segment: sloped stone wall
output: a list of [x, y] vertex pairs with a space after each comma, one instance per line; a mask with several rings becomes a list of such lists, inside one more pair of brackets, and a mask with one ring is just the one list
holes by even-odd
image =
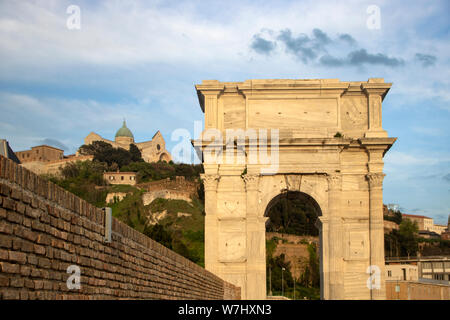
[[[103, 211], [48, 181], [43, 179], [26, 169], [3, 157], [0, 157], [0, 299], [240, 299], [240, 288], [225, 282], [211, 273], [147, 237], [114, 218], [112, 222], [112, 243], [104, 243], [104, 216]], [[69, 289], [67, 282], [77, 284], [71, 280], [77, 275], [68, 272], [70, 265], [79, 268], [80, 288]]]

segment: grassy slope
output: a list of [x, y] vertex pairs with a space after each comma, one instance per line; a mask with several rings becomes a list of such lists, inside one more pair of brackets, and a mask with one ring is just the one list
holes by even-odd
[[[143, 191], [136, 188], [125, 188], [129, 190], [120, 189], [116, 185], [114, 191], [119, 192], [132, 192], [125, 197], [122, 201], [108, 205], [112, 208], [113, 216], [126, 223], [140, 232], [144, 233], [146, 222], [146, 216], [151, 212], [153, 213], [167, 211], [167, 216], [158, 222], [172, 237], [179, 240], [188, 248], [190, 257], [194, 257], [195, 262], [204, 267], [204, 225], [203, 204], [197, 199], [193, 199], [192, 204], [182, 200], [172, 200], [157, 198], [151, 204], [144, 206], [142, 200]], [[192, 216], [184, 216], [178, 217], [178, 212], [190, 214]]]
[[[184, 245], [188, 248], [191, 254], [196, 257], [197, 263], [202, 266], [204, 266], [204, 225], [203, 204], [198, 199], [194, 199], [191, 204], [183, 200], [170, 200], [158, 198], [145, 208], [148, 209], [152, 212], [161, 212], [167, 209], [167, 216], [158, 222], [175, 237], [182, 241]], [[178, 217], [178, 212], [183, 213], [191, 214], [191, 216], [184, 216]]]

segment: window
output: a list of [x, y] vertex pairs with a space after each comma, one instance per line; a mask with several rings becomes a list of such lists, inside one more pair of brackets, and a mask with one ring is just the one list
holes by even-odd
[[433, 278], [436, 280], [444, 280], [444, 274], [434, 274]]
[[121, 176], [121, 180], [124, 180], [124, 176]]
[[159, 144], [157, 144], [157, 150], [159, 151], [161, 148]]
[[390, 270], [388, 270], [388, 277], [392, 277], [392, 271]]
[[431, 262], [424, 262], [423, 265], [423, 269], [431, 269]]

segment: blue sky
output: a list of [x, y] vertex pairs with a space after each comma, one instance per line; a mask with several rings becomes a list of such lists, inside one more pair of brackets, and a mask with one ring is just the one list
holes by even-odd
[[[1, 1], [0, 9], [0, 137], [8, 139], [13, 149], [19, 151], [41, 143], [63, 146], [67, 154], [74, 153], [90, 130], [112, 139], [124, 116], [137, 141], [149, 140], [158, 129], [164, 134], [169, 151], [178, 141], [170, 139], [176, 128], [185, 128], [193, 134], [195, 121], [203, 121], [194, 87], [204, 79], [231, 81], [260, 78], [338, 78], [344, 81], [365, 81], [371, 77], [381, 77], [393, 85], [383, 104], [383, 126], [397, 141], [385, 158], [384, 203], [398, 203], [407, 213], [429, 215], [439, 223], [446, 223], [450, 208], [450, 83], [449, 1], [443, 1], [382, 1], [119, 1]], [[68, 5], [78, 5], [81, 11], [81, 30], [69, 30], [66, 26]], [[380, 29], [368, 28], [367, 21], [371, 15], [366, 9], [375, 4], [380, 10]]]

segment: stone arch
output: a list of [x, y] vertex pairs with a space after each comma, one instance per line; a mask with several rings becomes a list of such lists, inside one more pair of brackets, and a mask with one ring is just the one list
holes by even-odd
[[292, 199], [298, 199], [308, 203], [309, 204], [313, 207], [315, 212], [317, 216], [318, 217], [322, 216], [322, 211], [317, 201], [312, 197], [309, 194], [299, 191], [286, 190], [272, 198], [267, 205], [264, 213], [264, 217], [268, 217], [268, 213], [277, 202], [283, 197], [288, 197]]
[[324, 263], [324, 253], [323, 246], [326, 245], [327, 239], [323, 239], [322, 224], [318, 222], [321, 216], [322, 218], [322, 210], [319, 204], [313, 197], [306, 193], [300, 191], [284, 190], [269, 201], [265, 210], [264, 215], [267, 218], [266, 223], [266, 227], [270, 219], [268, 214], [272, 207], [278, 203], [283, 197], [291, 197], [291, 199], [297, 199], [305, 202], [311, 205], [318, 219], [314, 223], [319, 232], [319, 264], [320, 284], [321, 296], [325, 295], [324, 294], [324, 285], [326, 285], [328, 279], [325, 279], [323, 261]]
[[[222, 278], [240, 287], [243, 299], [266, 299], [265, 223], [268, 219], [264, 215], [272, 200], [281, 193], [297, 191], [309, 195], [317, 202], [321, 213], [316, 224], [319, 230], [321, 265], [321, 299], [385, 299], [383, 221], [383, 157], [395, 141], [382, 127], [381, 104], [391, 85], [378, 78], [372, 78], [367, 81], [345, 82], [334, 79], [283, 79], [249, 80], [242, 82], [223, 82], [208, 80], [196, 86], [200, 105], [205, 115], [205, 130], [213, 129], [219, 133], [214, 141], [202, 139], [192, 141], [197, 153], [202, 156], [205, 172], [202, 176], [205, 188], [205, 268]], [[232, 149], [230, 161], [222, 154], [218, 159], [204, 156], [212, 153], [210, 146], [217, 150]], [[368, 285], [368, 272], [372, 272], [374, 265], [379, 271], [378, 286]], [[234, 136], [220, 136], [231, 131]], [[237, 131], [241, 132], [236, 140]]]
[[321, 209], [321, 216], [327, 216], [328, 201], [327, 192], [328, 186], [326, 174], [321, 174], [319, 175], [286, 175], [264, 176], [260, 178], [259, 185], [260, 190], [258, 195], [259, 199], [259, 207], [258, 214], [261, 218], [265, 216], [265, 211], [270, 202], [273, 199], [279, 195], [286, 192], [299, 192], [307, 195], [313, 199]]
[[[318, 218], [315, 225], [319, 232], [320, 291], [322, 299], [329, 299], [329, 288], [330, 284], [328, 259], [329, 251], [329, 242], [328, 207], [329, 203], [328, 198], [329, 192], [329, 175], [325, 174], [315, 174], [313, 175], [280, 175], [260, 177], [258, 188], [259, 190], [259, 202], [258, 215], [267, 219], [267, 213], [270, 208], [280, 196], [287, 193], [291, 193], [300, 195], [313, 204], [318, 214]], [[264, 224], [264, 230], [260, 230], [265, 233], [265, 228], [266, 224]]]

